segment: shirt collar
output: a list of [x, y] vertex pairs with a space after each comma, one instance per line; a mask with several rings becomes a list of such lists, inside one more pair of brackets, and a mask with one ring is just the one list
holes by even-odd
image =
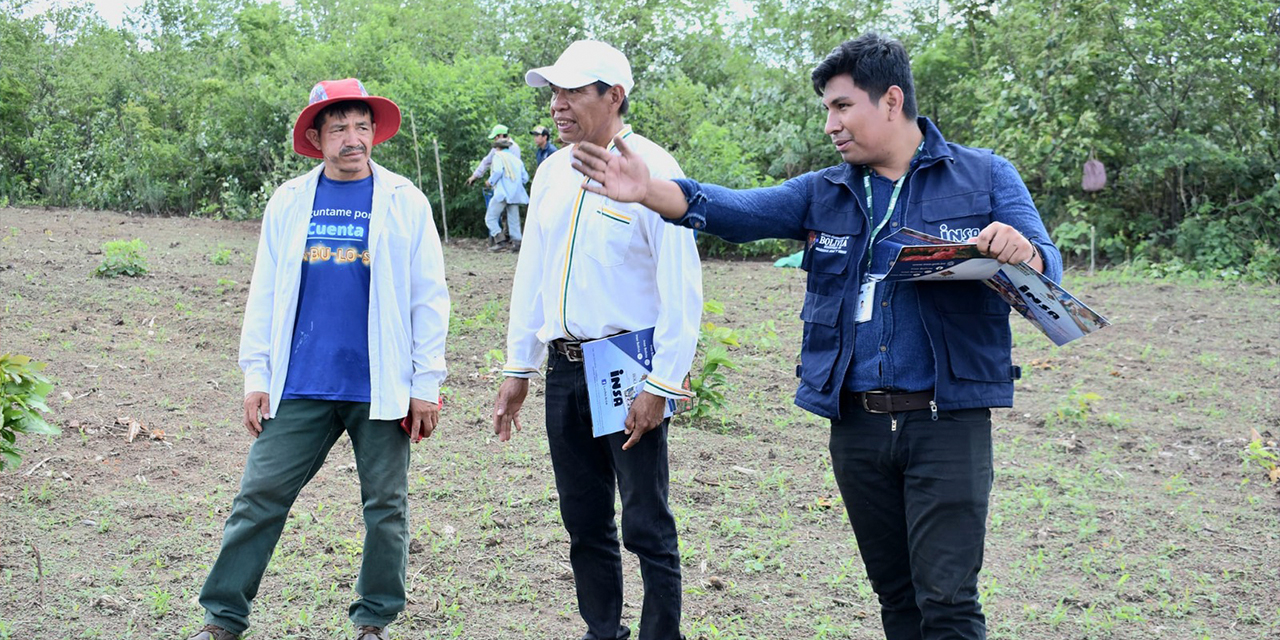
[[624, 124], [621, 130], [612, 137], [607, 147], [609, 151], [615, 150], [616, 146], [613, 139], [619, 137], [625, 139], [631, 136], [633, 132], [630, 124]]

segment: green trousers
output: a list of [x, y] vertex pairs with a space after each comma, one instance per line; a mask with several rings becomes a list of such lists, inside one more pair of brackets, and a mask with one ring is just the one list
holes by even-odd
[[387, 626], [404, 610], [408, 545], [407, 478], [410, 457], [409, 438], [396, 421], [369, 420], [369, 403], [297, 399], [282, 401], [273, 418], [263, 422], [263, 431], [250, 448], [240, 489], [224, 529], [221, 549], [201, 591], [199, 602], [206, 611], [205, 624], [215, 624], [240, 635], [249, 627], [250, 606], [298, 493], [316, 474], [344, 429], [352, 442], [360, 483], [366, 532], [361, 568], [355, 588], [359, 598], [349, 607], [349, 617], [355, 625]]

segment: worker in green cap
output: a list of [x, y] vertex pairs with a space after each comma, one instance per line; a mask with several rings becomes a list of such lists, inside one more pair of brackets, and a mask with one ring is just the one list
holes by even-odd
[[[500, 141], [510, 141], [509, 151], [517, 160], [521, 160], [521, 151], [519, 146], [508, 134], [508, 127], [501, 124], [495, 124], [491, 129], [487, 137], [491, 144]], [[489, 169], [493, 161], [496, 148], [491, 148], [487, 155], [482, 159], [472, 174], [466, 181], [466, 185], [471, 185], [477, 180], [481, 179]]]

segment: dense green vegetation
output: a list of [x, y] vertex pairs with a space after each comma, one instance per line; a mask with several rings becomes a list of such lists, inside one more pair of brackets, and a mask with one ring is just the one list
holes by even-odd
[[[359, 76], [371, 91], [395, 99], [406, 113], [403, 133], [377, 150], [377, 160], [416, 179], [439, 207], [432, 141], [438, 139], [451, 234], [483, 235], [481, 195], [462, 183], [485, 149], [484, 133], [497, 121], [519, 132], [547, 123], [547, 92], [524, 86], [523, 71], [551, 62], [569, 41], [587, 36], [609, 41], [630, 54], [638, 77], [630, 120], [640, 132], [672, 149], [691, 177], [736, 186], [769, 184], [833, 162], [807, 72], [834, 44], [872, 28], [901, 37], [913, 55], [921, 109], [954, 141], [993, 148], [1019, 167], [1063, 251], [1079, 258], [1095, 226], [1101, 259], [1163, 264], [1162, 269], [1276, 279], [1280, 265], [1280, 12], [1273, 0], [963, 1], [687, 0], [662, 2], [521, 0], [495, 4], [468, 0], [298, 0], [287, 5], [251, 0], [150, 0], [120, 28], [111, 28], [84, 5], [33, 14], [27, 0], [0, 0], [0, 201], [243, 218], [256, 216], [273, 186], [311, 164], [290, 151], [287, 131], [314, 81]], [[1095, 195], [1081, 191], [1081, 167], [1091, 153], [1107, 165], [1109, 186]]]

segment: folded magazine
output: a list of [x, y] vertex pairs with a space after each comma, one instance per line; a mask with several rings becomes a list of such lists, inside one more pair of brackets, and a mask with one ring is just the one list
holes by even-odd
[[957, 244], [916, 230], [902, 229], [879, 241], [873, 256], [870, 278], [875, 281], [981, 280], [1056, 344], [1060, 346], [1109, 325], [1109, 321], [1052, 281], [1025, 263], [1003, 265], [996, 260], [982, 255], [973, 244]]
[[[652, 369], [652, 358], [655, 351], [653, 340], [653, 327], [582, 343], [584, 371], [588, 388], [594, 438], [624, 430], [625, 419], [633, 400], [643, 388], [645, 380]], [[692, 400], [667, 399], [664, 417], [668, 417], [691, 408]], [[688, 376], [684, 386], [688, 388]]]

